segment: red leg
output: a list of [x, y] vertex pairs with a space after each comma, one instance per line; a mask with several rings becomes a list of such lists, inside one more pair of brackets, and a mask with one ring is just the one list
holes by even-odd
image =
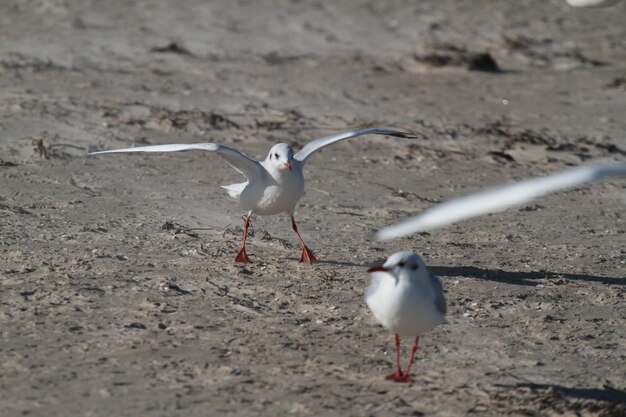
[[402, 381], [403, 377], [404, 377], [401, 369], [400, 362], [400, 339], [398, 334], [395, 334], [394, 336], [396, 355], [396, 371], [385, 378], [388, 380], [392, 380], [398, 382]]
[[244, 222], [244, 226], [243, 239], [241, 247], [235, 258], [235, 262], [247, 263], [251, 263], [251, 261], [247, 255], [245, 250], [245, 246], [249, 225], [250, 227], [251, 211], [246, 218]]
[[419, 338], [420, 337], [416, 337], [416, 338], [413, 345], [412, 345], [410, 357], [409, 361], [407, 365], [406, 371], [404, 375], [406, 381], [410, 381], [410, 371], [412, 363], [413, 363], [415, 354], [418, 348]]
[[297, 235], [300, 241], [301, 245], [301, 255], [299, 261], [304, 262], [311, 264], [318, 259], [314, 252], [309, 249], [304, 242], [297, 228], [294, 216], [291, 216], [292, 223], [292, 227], [294, 231]]

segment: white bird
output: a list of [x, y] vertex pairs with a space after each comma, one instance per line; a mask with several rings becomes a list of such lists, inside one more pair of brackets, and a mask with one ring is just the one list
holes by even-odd
[[[398, 382], [406, 382], [410, 380], [410, 370], [418, 344], [420, 336], [445, 321], [446, 305], [442, 286], [439, 280], [427, 267], [423, 260], [416, 253], [409, 251], [403, 251], [392, 254], [383, 265], [374, 266], [368, 270], [372, 275], [371, 283], [365, 294], [366, 303], [374, 316], [383, 327], [393, 332], [396, 351], [396, 371], [385, 378]], [[400, 336], [408, 336], [415, 337], [406, 371], [402, 371], [400, 364]]]
[[566, 0], [569, 5], [573, 7], [584, 8], [604, 8], [613, 6], [620, 2], [620, 0]]
[[239, 199], [241, 207], [247, 214], [244, 221], [244, 229], [241, 247], [235, 258], [236, 262], [251, 262], [245, 250], [245, 244], [252, 214], [271, 215], [286, 213], [291, 216], [292, 227], [301, 244], [300, 262], [312, 263], [318, 258], [305, 244], [297, 228], [294, 216], [295, 206], [303, 194], [304, 188], [304, 179], [302, 171], [306, 162], [311, 155], [322, 148], [338, 141], [367, 134], [385, 135], [406, 138], [416, 138], [413, 134], [381, 128], [364, 128], [349, 130], [323, 137], [308, 143], [296, 154], [288, 144], [282, 143], [273, 145], [264, 161], [259, 161], [249, 158], [233, 148], [214, 143], [172, 144], [137, 147], [95, 152], [90, 155], [113, 153], [144, 152], [168, 152], [192, 150], [200, 150], [216, 152], [234, 168], [247, 178], [246, 182], [223, 186], [231, 197]]
[[507, 208], [529, 202], [543, 195], [563, 189], [571, 188], [584, 183], [596, 181], [611, 176], [626, 176], [626, 163], [606, 163], [573, 168], [542, 177], [538, 177], [514, 183], [496, 186], [442, 203], [402, 222], [386, 227], [376, 233], [377, 240], [384, 241], [418, 232], [432, 230], [466, 219], [503, 210]]

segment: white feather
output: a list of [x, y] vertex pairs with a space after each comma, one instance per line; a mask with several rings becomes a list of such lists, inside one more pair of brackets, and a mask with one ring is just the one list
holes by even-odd
[[233, 198], [238, 200], [242, 192], [249, 183], [250, 182], [246, 182], [242, 183], [239, 183], [221, 186], [221, 189], [222, 188], [226, 189], [229, 196]]
[[298, 160], [303, 165], [310, 156], [315, 152], [335, 142], [367, 134], [372, 134], [385, 135], [406, 138], [416, 138], [416, 136], [412, 134], [388, 129], [382, 128], [360, 128], [362, 129], [347, 130], [317, 139], [308, 143], [298, 152], [294, 155], [294, 159]]
[[546, 176], [494, 187], [442, 203], [418, 215], [397, 224], [385, 227], [376, 233], [376, 239], [382, 241], [418, 232], [431, 230], [445, 226], [458, 221], [502, 210], [514, 206], [527, 203], [543, 195], [560, 190], [570, 188], [588, 182], [596, 181], [609, 176], [626, 176], [626, 163], [613, 163], [578, 167]]
[[621, 0], [566, 0], [569, 5], [573, 7], [584, 8], [601, 8], [610, 7], [617, 4]]
[[228, 162], [234, 168], [245, 176], [250, 180], [260, 176], [262, 171], [260, 163], [242, 154], [238, 151], [232, 148], [223, 145], [212, 143], [198, 143], [194, 144], [174, 144], [156, 145], [135, 147], [89, 153], [92, 155], [119, 153], [168, 152], [172, 152], [194, 150], [200, 150], [216, 152]]

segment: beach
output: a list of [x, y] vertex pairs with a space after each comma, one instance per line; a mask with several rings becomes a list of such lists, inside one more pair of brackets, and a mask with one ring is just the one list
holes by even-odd
[[[284, 416], [486, 416], [517, 415], [619, 416], [626, 410], [626, 181], [616, 178], [543, 197], [532, 204], [384, 243], [374, 241], [374, 232], [453, 197], [494, 185], [595, 162], [626, 161], [626, 5], [596, 10], [571, 9], [564, 1], [364, 1], [346, 2], [258, 1], [93, 1], [32, 0], [2, 2], [0, 14], [0, 416], [62, 416]], [[242, 211], [220, 186], [245, 180], [219, 156], [209, 152], [86, 156], [89, 152], [151, 144], [213, 142], [233, 147], [253, 158], [263, 159], [273, 144], [283, 141], [298, 150], [311, 140], [343, 129], [378, 126], [416, 133], [417, 140], [367, 135], [337, 143], [313, 155], [305, 167], [306, 191], [296, 209], [299, 231], [320, 260], [312, 265], [298, 263], [300, 248], [287, 215], [253, 217], [247, 250], [253, 264], [234, 264], [243, 228]], [[447, 322], [421, 337], [411, 383], [401, 384], [384, 380], [394, 364], [392, 335], [375, 322], [362, 297], [370, 279], [367, 269], [399, 250], [415, 250], [442, 282], [448, 306]], [[411, 340], [402, 340], [406, 358]]]

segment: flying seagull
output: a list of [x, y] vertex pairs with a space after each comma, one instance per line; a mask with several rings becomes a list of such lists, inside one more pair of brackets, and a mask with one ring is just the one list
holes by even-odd
[[[416, 253], [409, 251], [403, 251], [392, 254], [383, 265], [374, 266], [368, 270], [372, 275], [371, 283], [365, 294], [366, 303], [376, 319], [385, 328], [393, 332], [396, 351], [396, 371], [385, 378], [398, 382], [406, 382], [410, 380], [410, 369], [417, 349], [420, 336], [445, 321], [446, 305], [442, 286], [439, 280], [427, 267], [423, 260]], [[400, 363], [400, 336], [408, 336], [415, 337], [406, 371], [402, 371]]]
[[385, 227], [376, 233], [376, 240], [384, 241], [418, 232], [433, 230], [466, 219], [503, 210], [510, 207], [527, 203], [541, 196], [563, 189], [571, 188], [584, 183], [596, 181], [611, 176], [626, 176], [626, 163], [608, 163], [577, 167], [565, 170], [549, 175], [497, 186], [448, 201], [435, 206], [418, 215], [393, 225]]
[[242, 208], [247, 214], [244, 221], [243, 237], [241, 247], [235, 258], [236, 262], [251, 263], [245, 249], [246, 238], [252, 215], [274, 215], [287, 212], [291, 217], [292, 227], [300, 242], [301, 248], [300, 262], [312, 263], [319, 258], [306, 245], [299, 232], [294, 217], [295, 206], [303, 194], [304, 186], [303, 168], [309, 158], [317, 151], [329, 145], [342, 140], [367, 134], [385, 135], [406, 138], [416, 138], [413, 134], [382, 128], [363, 128], [344, 131], [311, 141], [296, 153], [288, 144], [280, 143], [273, 146], [264, 160], [258, 161], [244, 155], [237, 150], [223, 145], [212, 143], [178, 144], [154, 145], [95, 152], [90, 155], [114, 153], [145, 152], [170, 152], [192, 150], [200, 150], [216, 152], [234, 168], [247, 178], [245, 182], [223, 186], [231, 197], [238, 199]]

